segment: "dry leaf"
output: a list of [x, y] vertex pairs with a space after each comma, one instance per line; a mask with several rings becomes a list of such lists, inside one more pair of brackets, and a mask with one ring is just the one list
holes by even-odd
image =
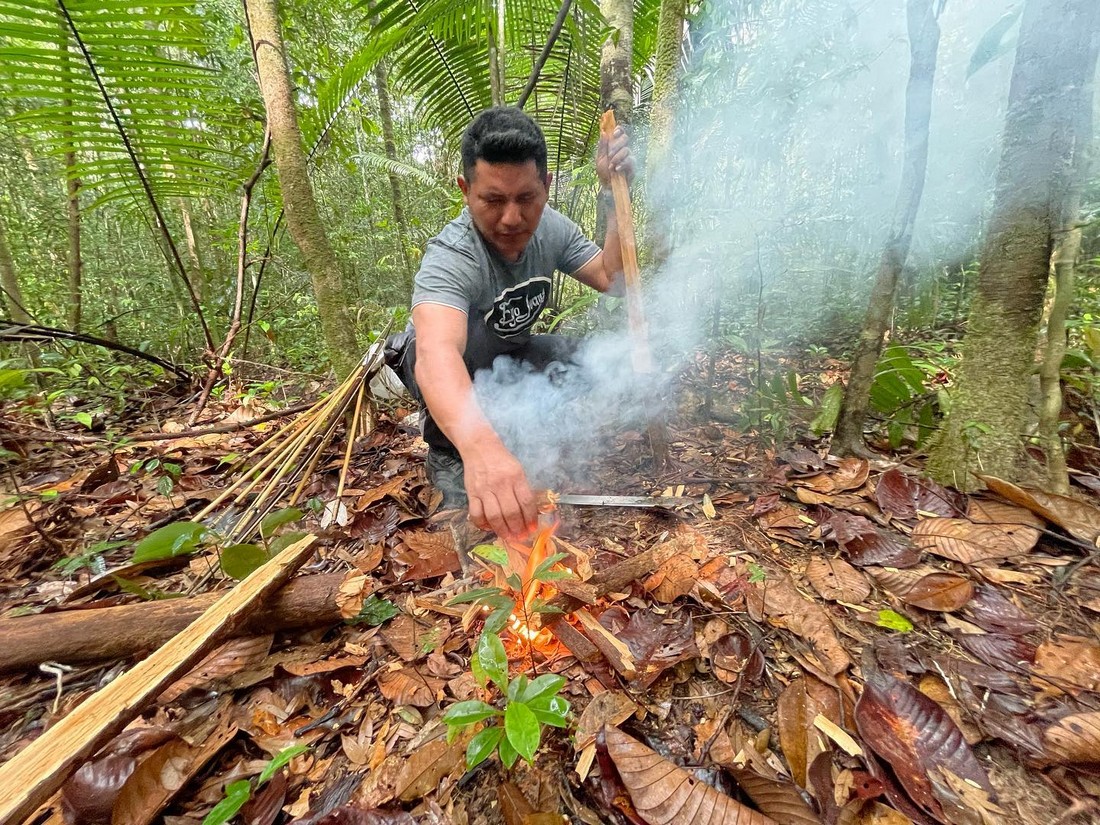
[[435, 703], [438, 694], [445, 684], [444, 680], [424, 674], [418, 668], [406, 667], [399, 670], [381, 672], [378, 677], [378, 686], [384, 697], [398, 704], [420, 707], [428, 707]]
[[948, 685], [939, 675], [928, 673], [921, 677], [919, 684], [919, 690], [941, 706], [949, 715], [963, 734], [968, 744], [972, 745], [981, 741], [985, 738], [978, 727], [964, 713], [962, 706], [952, 693]]
[[864, 675], [867, 681], [855, 708], [855, 719], [858, 730], [865, 743], [880, 757], [890, 764], [894, 774], [909, 796], [921, 810], [945, 823], [942, 801], [936, 794], [929, 772], [944, 768], [992, 793], [992, 787], [984, 771], [961, 732], [942, 707], [907, 683], [874, 668], [864, 667]]
[[1063, 691], [1077, 697], [1082, 691], [1100, 691], [1100, 645], [1089, 639], [1072, 639], [1062, 638], [1044, 641], [1037, 647], [1031, 682], [1040, 689], [1043, 696], [1059, 696]]
[[783, 825], [821, 825], [822, 820], [816, 815], [792, 783], [761, 776], [748, 769], [729, 769], [735, 781], [761, 811]]
[[812, 586], [824, 599], [851, 604], [860, 604], [871, 594], [871, 588], [865, 576], [846, 561], [839, 558], [830, 559], [816, 556], [809, 561], [806, 570], [806, 576]]
[[882, 588], [899, 597], [906, 603], [928, 610], [943, 612], [952, 612], [960, 609], [969, 602], [975, 590], [969, 579], [958, 574], [948, 573], [927, 565], [903, 570], [895, 570], [884, 568], [866, 568], [868, 572]]
[[776, 821], [739, 803], [702, 782], [693, 775], [665, 759], [646, 746], [614, 727], [607, 727], [605, 731], [607, 751], [617, 770], [638, 814], [651, 825], [698, 825], [705, 822], [709, 825], [779, 825]]
[[915, 545], [925, 551], [965, 564], [971, 565], [986, 561], [1004, 559], [1020, 555], [1019, 549], [1002, 531], [989, 525], [977, 525], [965, 519], [930, 518], [919, 521], [912, 533], [912, 540]]
[[[698, 653], [694, 638], [694, 627], [690, 616], [683, 620], [667, 623], [654, 613], [644, 610], [639, 610], [632, 614], [628, 623], [617, 635], [628, 648], [635, 661], [639, 675], [638, 680], [641, 687], [647, 688], [667, 669], [682, 661], [695, 657]], [[608, 612], [601, 614], [601, 622], [605, 627], [604, 618]]]
[[832, 494], [859, 488], [866, 483], [869, 472], [869, 463], [864, 459], [849, 457], [840, 460], [838, 468], [833, 472], [814, 476], [808, 479], [796, 481], [795, 485], [811, 487], [819, 493]]
[[364, 510], [372, 504], [387, 496], [391, 496], [401, 491], [409, 480], [409, 476], [398, 476], [368, 491], [359, 497], [353, 506], [354, 511], [359, 512]]
[[746, 601], [753, 619], [758, 621], [766, 616], [772, 624], [787, 628], [810, 644], [824, 671], [831, 675], [835, 675], [847, 669], [851, 661], [837, 637], [828, 615], [820, 605], [802, 596], [786, 576], [777, 580], [769, 579], [761, 584], [751, 584], [746, 593]]
[[743, 681], [748, 684], [756, 683], [763, 675], [765, 667], [765, 659], [759, 647], [747, 635], [740, 633], [733, 633], [724, 636], [710, 645], [710, 659], [715, 675], [722, 681], [728, 684], [736, 684]]
[[1027, 672], [1035, 659], [1036, 649], [1033, 645], [1011, 636], [989, 633], [979, 635], [975, 634], [959, 633], [954, 637], [973, 655], [991, 667], [1010, 672]]
[[466, 745], [473, 734], [473, 730], [467, 729], [450, 745], [443, 739], [436, 739], [423, 745], [406, 758], [402, 769], [395, 783], [395, 796], [405, 802], [416, 800], [437, 789], [442, 779], [455, 769], [464, 765]]
[[699, 577], [699, 566], [688, 553], [680, 553], [664, 561], [658, 568], [644, 583], [645, 589], [652, 594], [655, 600], [661, 603], [668, 604], [689, 593]]
[[582, 750], [595, 741], [597, 734], [606, 726], [619, 726], [639, 710], [639, 706], [630, 696], [620, 691], [605, 691], [592, 699], [585, 708], [578, 721], [576, 733], [574, 738], [575, 750]]
[[1100, 534], [1100, 508], [1075, 499], [1031, 489], [1025, 489], [995, 477], [978, 475], [979, 479], [985, 483], [993, 492], [1011, 502], [1027, 509], [1064, 529], [1073, 536], [1094, 546]]
[[998, 588], [988, 584], [977, 586], [975, 594], [966, 607], [966, 613], [976, 625], [989, 632], [1013, 635], [1025, 635], [1038, 629], [1039, 625], [1032, 617], [999, 592]]
[[400, 559], [410, 564], [409, 568], [402, 577], [401, 581], [417, 580], [441, 576], [447, 573], [461, 571], [461, 564], [455, 546], [453, 534], [450, 530], [442, 530], [437, 532], [419, 531], [404, 532], [403, 541], [413, 553], [403, 555]]
[[814, 677], [808, 675], [803, 678], [793, 680], [780, 696], [777, 705], [777, 723], [780, 746], [790, 768], [792, 778], [799, 787], [807, 788], [807, 772], [817, 755], [827, 750], [827, 746], [821, 734], [814, 726], [814, 718], [821, 714], [836, 721], [840, 715], [840, 704], [835, 690]]
[[920, 552], [906, 537], [896, 531], [880, 528], [868, 519], [861, 516], [832, 512], [825, 523], [832, 529], [832, 536], [843, 549], [852, 563], [858, 566], [877, 565], [901, 568], [910, 567], [919, 562]]
[[960, 514], [960, 501], [963, 497], [950, 491], [933, 481], [908, 475], [895, 468], [886, 472], [876, 480], [875, 499], [881, 509], [897, 518], [907, 520], [915, 519], [920, 512], [927, 513], [943, 517], [954, 517]]
[[1045, 731], [1043, 736], [1045, 753], [1053, 764], [1100, 764], [1100, 711], [1066, 716]]
[[387, 643], [402, 660], [411, 662], [423, 657], [442, 643], [448, 633], [446, 621], [438, 621], [433, 624], [415, 618], [407, 614], [401, 614], [390, 621], [381, 629], [380, 634]]
[[217, 648], [199, 663], [193, 670], [164, 690], [157, 699], [161, 704], [169, 704], [191, 690], [207, 687], [217, 682], [224, 682], [234, 675], [263, 661], [268, 656], [273, 638], [272, 634], [233, 639]]
[[1039, 539], [1044, 522], [1030, 511], [1018, 506], [995, 500], [984, 500], [971, 498], [968, 507], [967, 516], [973, 522], [992, 526], [1005, 534], [1021, 553], [1026, 553], [1032, 549]]

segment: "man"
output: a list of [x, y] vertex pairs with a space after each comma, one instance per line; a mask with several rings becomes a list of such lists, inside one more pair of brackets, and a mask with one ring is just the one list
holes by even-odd
[[[478, 115], [464, 133], [461, 146], [462, 173], [457, 180], [467, 208], [428, 243], [415, 283], [412, 304], [412, 331], [396, 336], [386, 345], [392, 365], [424, 406], [423, 435], [430, 448], [427, 463], [430, 479], [444, 494], [444, 506], [462, 506], [468, 497], [470, 521], [507, 538], [520, 538], [532, 529], [537, 519], [537, 501], [521, 464], [506, 447], [478, 405], [471, 377], [502, 355], [517, 359], [540, 369], [569, 360], [571, 348], [566, 340], [553, 335], [532, 335], [530, 331], [548, 301], [554, 270], [559, 270], [600, 291], [621, 297], [623, 290], [621, 251], [613, 210], [608, 210], [608, 227], [603, 250], [586, 238], [577, 225], [547, 205], [552, 175], [548, 172], [546, 142], [538, 125], [518, 108], [497, 106]], [[621, 129], [609, 145], [602, 140], [597, 155], [597, 174], [606, 190], [613, 170], [632, 176], [633, 162]]]

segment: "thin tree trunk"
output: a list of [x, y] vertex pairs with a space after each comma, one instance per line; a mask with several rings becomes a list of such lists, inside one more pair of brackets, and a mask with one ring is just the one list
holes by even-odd
[[493, 106], [500, 106], [504, 104], [505, 94], [505, 56], [504, 39], [505, 13], [504, 0], [495, 0], [493, 6], [496, 17], [494, 24], [490, 25], [488, 34], [489, 40], [488, 49], [490, 68], [490, 83], [491, 97]]
[[603, 46], [600, 66], [601, 88], [601, 109], [613, 108], [618, 125], [627, 126], [632, 123], [633, 103], [632, 68], [633, 42], [633, 6], [630, 0], [600, 0], [600, 10], [613, 32]]
[[662, 191], [662, 180], [668, 185], [670, 149], [674, 138], [686, 8], [686, 0], [661, 0], [653, 85], [646, 164], [647, 183], [646, 190], [648, 212], [646, 229], [648, 258], [652, 265], [659, 266], [667, 259], [669, 252], [667, 213]]
[[932, 100], [940, 31], [933, 9], [933, 0], [909, 0], [907, 8], [911, 61], [906, 98], [904, 164], [889, 237], [883, 250], [840, 411], [831, 451], [839, 455], [863, 454], [867, 452], [863, 439], [863, 427], [869, 404], [870, 392], [892, 309], [899, 279], [908, 255], [926, 177]]
[[305, 265], [310, 274], [322, 329], [332, 364], [340, 376], [350, 372], [359, 361], [360, 350], [341, 287], [341, 271], [320, 217], [309, 177], [293, 100], [293, 93], [279, 21], [277, 0], [244, 0], [251, 33], [260, 89], [264, 99], [272, 141], [274, 161], [280, 183], [289, 231], [302, 254]]
[[204, 269], [202, 259], [193, 225], [193, 220], [189, 203], [186, 198], [179, 198], [179, 206], [184, 230], [188, 256], [188, 266], [191, 282], [194, 286], [200, 303], [206, 299], [207, 280]]
[[[81, 220], [79, 200], [81, 181], [76, 174], [76, 154], [72, 121], [67, 117], [62, 125], [63, 160], [64, 164], [67, 207], [67, 241], [68, 327], [75, 332], [80, 332], [82, 321], [82, 281]], [[59, 17], [60, 28], [58, 46], [61, 53], [61, 66], [63, 93], [62, 105], [67, 111], [71, 111], [72, 67], [69, 49], [69, 33], [65, 18]]]
[[1035, 365], [1036, 336], [1049, 272], [1054, 232], [1059, 229], [1066, 191], [1071, 190], [1074, 151], [1078, 146], [1078, 112], [1091, 95], [1100, 41], [1100, 5], [1093, 0], [1026, 0], [1010, 88], [994, 206], [981, 257], [981, 265], [952, 404], [933, 449], [927, 469], [934, 478], [967, 490], [976, 486], [971, 473], [984, 473], [1016, 481], [1023, 475], [1023, 435], [1029, 421], [1028, 392]]
[[[392, 205], [400, 250], [400, 258], [403, 264], [406, 291], [411, 296], [413, 281], [413, 266], [409, 253], [409, 233], [400, 180], [392, 169], [387, 172], [391, 191]], [[388, 73], [383, 61], [377, 61], [373, 71], [375, 88], [378, 99], [385, 155], [392, 163], [398, 160], [391, 102], [388, 85]]]
[[18, 323], [31, 324], [35, 322], [28, 313], [18, 280], [13, 257], [7, 237], [2, 215], [0, 215], [0, 282], [4, 295], [4, 303], [12, 320]]

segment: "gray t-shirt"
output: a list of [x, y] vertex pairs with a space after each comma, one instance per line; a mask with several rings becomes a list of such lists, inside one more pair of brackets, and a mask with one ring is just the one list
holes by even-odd
[[470, 325], [482, 321], [493, 335], [508, 339], [526, 336], [549, 300], [554, 269], [571, 275], [599, 254], [600, 248], [584, 236], [579, 227], [559, 212], [547, 205], [536, 230], [519, 260], [513, 264], [505, 261], [488, 246], [477, 231], [467, 208], [428, 243], [414, 285], [412, 305], [434, 303], [456, 308], [468, 314]]

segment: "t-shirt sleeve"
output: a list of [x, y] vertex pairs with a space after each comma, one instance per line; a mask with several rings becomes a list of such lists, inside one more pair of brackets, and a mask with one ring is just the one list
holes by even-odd
[[412, 301], [413, 308], [422, 303], [435, 303], [455, 308], [467, 313], [475, 298], [472, 274], [477, 265], [466, 255], [446, 245], [430, 242], [421, 261], [420, 268], [415, 277]]
[[556, 263], [557, 268], [564, 273], [571, 275], [575, 273], [582, 267], [598, 255], [601, 251], [600, 247], [586, 237], [580, 228], [575, 223], [559, 213], [554, 212], [557, 224], [556, 231], [560, 238], [561, 244], [561, 252]]

